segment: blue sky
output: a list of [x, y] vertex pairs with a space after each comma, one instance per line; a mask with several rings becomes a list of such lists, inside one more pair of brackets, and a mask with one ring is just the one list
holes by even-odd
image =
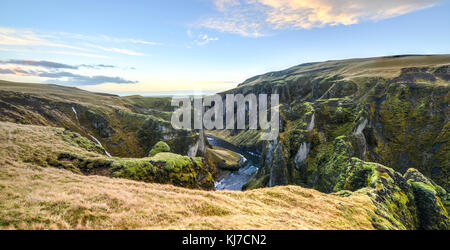
[[0, 4], [0, 79], [27, 82], [54, 83], [79, 87], [84, 89], [125, 95], [136, 94], [209, 93], [228, 89], [254, 75], [282, 69], [306, 62], [359, 57], [383, 56], [397, 54], [437, 54], [450, 53], [450, 5], [448, 1], [430, 0], [362, 0], [358, 1], [344, 0], [235, 0], [97, 1], [38, 1], [2, 0]]

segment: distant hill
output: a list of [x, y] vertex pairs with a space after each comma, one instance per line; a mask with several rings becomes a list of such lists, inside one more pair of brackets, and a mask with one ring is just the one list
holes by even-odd
[[196, 135], [180, 131], [173, 130], [170, 121], [170, 113], [173, 109], [170, 105], [170, 98], [146, 97], [137, 96], [121, 97], [114, 95], [88, 92], [77, 88], [54, 85], [10, 82], [0, 80], [0, 121], [7, 121], [16, 123], [63, 127], [79, 133], [88, 138], [95, 137], [109, 153], [115, 156], [128, 157], [141, 157], [146, 156], [153, 145], [161, 140], [167, 141], [175, 152], [187, 154], [190, 145], [196, 145]]
[[[404, 68], [418, 67], [422, 68], [427, 67], [439, 68], [439, 66], [448, 66], [450, 63], [450, 55], [400, 55], [393, 56], [370, 58], [365, 58], [342, 60], [336, 60], [323, 62], [307, 63], [292, 67], [286, 70], [271, 72], [253, 77], [243, 82], [240, 86], [249, 86], [264, 82], [270, 82], [275, 83], [279, 81], [294, 81], [299, 78], [314, 75], [314, 76], [323, 75], [338, 75], [347, 80], [364, 77], [374, 77], [393, 78], [399, 76]], [[437, 77], [438, 82], [444, 80], [449, 82], [448, 78], [442, 80]]]

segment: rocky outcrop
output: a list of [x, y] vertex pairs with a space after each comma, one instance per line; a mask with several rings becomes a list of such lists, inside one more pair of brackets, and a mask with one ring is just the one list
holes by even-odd
[[151, 151], [150, 149], [149, 156], [150, 157], [152, 157], [158, 154], [158, 153], [165, 152], [170, 152], [170, 148], [168, 144], [162, 141], [159, 142], [155, 144], [155, 147], [154, 145]]
[[205, 163], [204, 158], [198, 157], [193, 158], [188, 156], [184, 156], [172, 153], [164, 152], [157, 154], [153, 157], [136, 160], [121, 160], [117, 161], [112, 164], [112, 177], [116, 177], [148, 182], [166, 184], [170, 184], [181, 187], [210, 190], [214, 190], [214, 180]]
[[[448, 212], [448, 206], [450, 198], [449, 194], [444, 189], [437, 185], [431, 180], [425, 177], [425, 176], [415, 169], [410, 169], [406, 172], [404, 177], [412, 187], [418, 212], [418, 217], [420, 222], [419, 227], [420, 229], [429, 230], [449, 230], [450, 226], [450, 222]], [[446, 204], [447, 209], [446, 209], [444, 204]]]
[[53, 154], [42, 161], [34, 161], [42, 163], [40, 165], [53, 167], [70, 170], [75, 173], [86, 175], [96, 175], [127, 179], [152, 183], [171, 184], [177, 186], [189, 188], [210, 190], [214, 190], [214, 180], [203, 157], [189, 157], [167, 152], [162, 152], [157, 154], [152, 157], [135, 159], [126, 159], [112, 158], [92, 157], [64, 152], [59, 153]]

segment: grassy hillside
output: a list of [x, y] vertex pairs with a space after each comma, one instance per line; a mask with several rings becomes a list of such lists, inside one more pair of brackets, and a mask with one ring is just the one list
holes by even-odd
[[0, 229], [373, 229], [370, 219], [369, 213], [373, 206], [366, 197], [357, 195], [345, 198], [320, 193], [316, 191], [293, 186], [244, 192], [212, 192], [184, 189], [168, 185], [148, 184], [139, 182], [95, 176], [80, 176], [64, 170], [37, 167], [29, 164], [11, 164], [0, 168]]
[[[7, 229], [373, 229], [372, 222], [374, 217], [393, 228], [388, 221], [375, 215], [375, 207], [366, 195], [357, 193], [347, 197], [323, 194], [316, 191], [299, 187], [282, 187], [244, 192], [219, 192], [195, 190], [180, 188], [170, 185], [152, 184], [116, 178], [103, 177], [106, 169], [102, 168], [95, 171], [96, 167], [87, 172], [61, 166], [54, 167], [43, 164], [47, 158], [66, 152], [80, 156], [96, 159], [104, 159], [95, 144], [86, 139], [58, 128], [0, 122], [0, 229]], [[165, 158], [167, 153], [159, 153], [154, 157]], [[127, 159], [116, 159], [123, 162]]]

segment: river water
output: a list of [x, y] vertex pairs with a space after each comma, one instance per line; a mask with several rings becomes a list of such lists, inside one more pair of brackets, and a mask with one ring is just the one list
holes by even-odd
[[216, 190], [230, 190], [241, 191], [243, 186], [248, 182], [258, 169], [258, 164], [254, 163], [258, 160], [256, 156], [250, 153], [242, 150], [230, 143], [226, 141], [216, 137], [210, 135], [206, 135], [207, 139], [210, 145], [217, 147], [223, 148], [235, 152], [241, 156], [241, 161], [244, 166], [237, 171], [226, 171], [224, 170], [215, 183]]

